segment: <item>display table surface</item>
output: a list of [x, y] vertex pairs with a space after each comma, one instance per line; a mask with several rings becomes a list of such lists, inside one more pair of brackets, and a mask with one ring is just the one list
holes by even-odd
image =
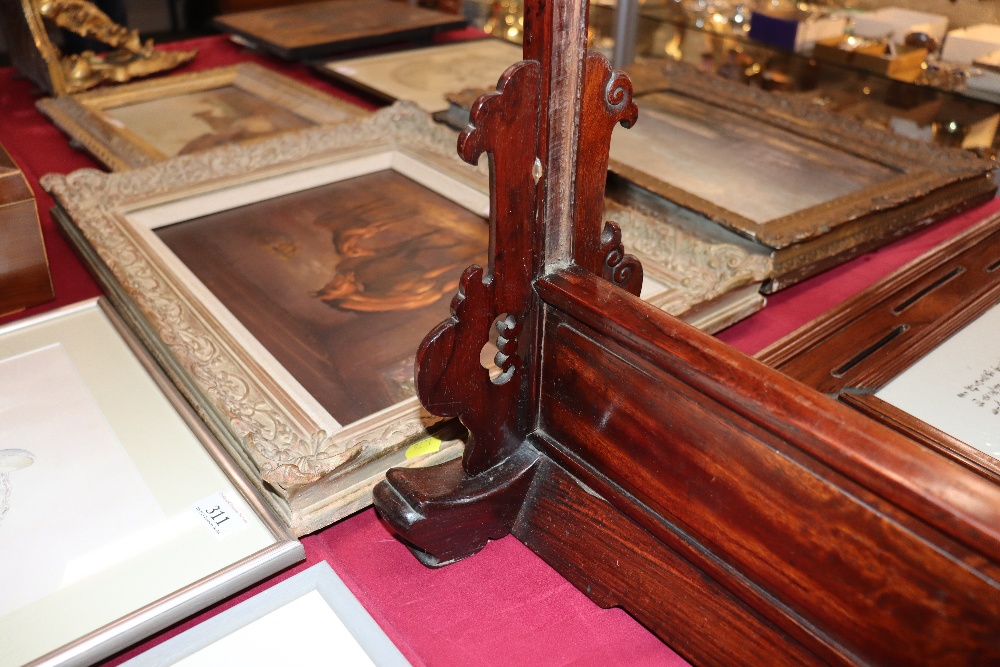
[[[307, 561], [168, 630], [106, 663], [118, 663], [319, 561], [327, 560], [413, 665], [684, 665], [684, 661], [620, 609], [600, 609], [511, 536], [490, 544], [477, 556], [441, 569], [426, 569], [387, 531], [370, 508], [304, 539]], [[0, 319], [1, 323], [100, 295], [100, 290], [48, 216], [53, 201], [37, 184], [43, 174], [99, 167], [90, 157], [70, 147], [66, 138], [33, 107], [39, 93], [9, 67], [0, 69], [0, 140], [20, 166], [34, 189], [57, 296], [55, 301]], [[999, 208], [1000, 200], [995, 200], [770, 297], [765, 310], [719, 334], [719, 338], [751, 354]], [[370, 107], [367, 101], [316, 77], [307, 69], [248, 52], [219, 36], [168, 45], [163, 48], [199, 48], [199, 56], [178, 72], [188, 72], [244, 61], [258, 62], [335, 95]]]

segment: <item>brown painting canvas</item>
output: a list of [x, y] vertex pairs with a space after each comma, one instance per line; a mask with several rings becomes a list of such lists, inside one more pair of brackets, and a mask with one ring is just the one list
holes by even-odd
[[[132, 103], [105, 109], [104, 113], [166, 157], [181, 155], [208, 149], [221, 144], [257, 138], [281, 132], [313, 126], [315, 122], [281, 107], [274, 103], [234, 86], [226, 86], [218, 88]], [[163, 121], [169, 117], [169, 124]]]
[[489, 230], [483, 219], [397, 173], [385, 170], [162, 228], [156, 232], [166, 244], [339, 423], [348, 424], [413, 395], [413, 360], [418, 344], [430, 329], [447, 317], [460, 274], [469, 264], [485, 262]]

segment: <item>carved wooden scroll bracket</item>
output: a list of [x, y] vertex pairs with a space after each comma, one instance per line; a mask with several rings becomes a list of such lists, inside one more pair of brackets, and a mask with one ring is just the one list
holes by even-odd
[[[489, 156], [491, 176], [490, 265], [487, 270], [477, 266], [468, 267], [460, 280], [459, 291], [452, 303], [452, 317], [435, 328], [419, 347], [416, 364], [417, 395], [428, 410], [441, 416], [458, 416], [471, 433], [463, 461], [469, 474], [478, 474], [503, 460], [519, 446], [527, 427], [525, 402], [527, 376], [521, 364], [531, 340], [523, 335], [529, 331], [534, 247], [532, 234], [536, 212], [536, 183], [540, 176], [537, 164], [538, 106], [540, 91], [540, 70], [538, 62], [523, 61], [509, 68], [500, 81], [497, 92], [481, 96], [472, 109], [469, 126], [459, 138], [458, 149], [462, 158], [474, 165], [485, 151]], [[494, 377], [480, 363], [481, 353], [489, 341], [492, 327], [496, 327], [498, 352], [495, 361], [500, 373]]]
[[[617, 123], [629, 128], [638, 116], [628, 75], [613, 70], [602, 53], [585, 50], [586, 8], [576, 0], [558, 0], [552, 3], [527, 3], [526, 59], [512, 66], [501, 76], [497, 91], [481, 97], [471, 109], [470, 124], [458, 140], [459, 155], [474, 165], [484, 152], [490, 160], [491, 230], [488, 268], [473, 266], [465, 271], [452, 304], [452, 316], [427, 335], [416, 356], [416, 389], [423, 406], [436, 415], [459, 418], [471, 433], [460, 469], [456, 463], [430, 470], [394, 470], [375, 491], [375, 501], [384, 518], [412, 545], [423, 563], [439, 564], [470, 555], [509, 531], [529, 486], [536, 456], [526, 442], [536, 422], [541, 305], [532, 285], [552, 267], [568, 261], [637, 295], [642, 284], [642, 265], [622, 247], [620, 228], [614, 223], [603, 224], [603, 204], [611, 134]], [[493, 372], [482, 365], [480, 356], [492, 338], [497, 348]]]

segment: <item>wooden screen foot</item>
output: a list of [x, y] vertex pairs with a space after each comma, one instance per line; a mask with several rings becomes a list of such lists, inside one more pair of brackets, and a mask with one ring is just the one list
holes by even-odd
[[498, 539], [510, 533], [532, 481], [538, 462], [538, 453], [527, 447], [523, 447], [503, 462], [477, 475], [469, 476], [463, 468], [461, 460], [454, 460], [431, 468], [389, 470], [384, 481], [374, 488], [374, 500], [381, 517], [408, 545], [421, 562], [432, 567], [441, 566], [475, 554], [491, 540]]

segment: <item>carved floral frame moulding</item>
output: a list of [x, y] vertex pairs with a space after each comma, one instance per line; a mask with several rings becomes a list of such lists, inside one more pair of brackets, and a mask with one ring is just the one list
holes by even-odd
[[[426, 436], [428, 427], [438, 422], [412, 398], [343, 427], [288, 388], [280, 372], [271, 371], [263, 358], [269, 356], [249, 334], [241, 335], [228, 311], [220, 313], [204, 286], [179, 271], [177, 258], [149, 240], [150, 231], [140, 229], [127, 217], [138, 211], [289, 176], [296, 178], [310, 170], [387, 153], [401, 156], [423, 172], [440, 174], [453, 183], [458, 202], [483, 215], [488, 204], [486, 162], [476, 169], [462, 162], [455, 151], [455, 132], [432, 122], [427, 114], [403, 102], [358, 121], [290, 133], [253, 143], [228, 145], [202, 153], [170, 159], [149, 167], [109, 174], [91, 170], [43, 177], [42, 182], [65, 213], [62, 224], [122, 309], [135, 311], [129, 318], [173, 372], [174, 381], [202, 408], [205, 421], [219, 425], [232, 453], [296, 533], [304, 534], [370, 504], [370, 489], [389, 466], [432, 464], [459, 454], [459, 443], [446, 443], [439, 452], [411, 459], [404, 456], [407, 444]], [[738, 286], [758, 282], [770, 271], [769, 259], [734, 246], [708, 242], [666, 225], [645, 211], [610, 203], [608, 213], [623, 223], [626, 238], [640, 239], [654, 276], [665, 287], [658, 297], [669, 310], [679, 315]], [[421, 183], [422, 174], [406, 173]]]
[[[148, 80], [71, 95], [38, 100], [37, 106], [57, 126], [113, 171], [152, 165], [169, 157], [108, 114], [105, 110], [128, 105], [150, 102], [225, 87], [232, 87], [279, 107], [317, 125], [335, 124], [368, 115], [362, 108], [330, 96], [286, 76], [252, 63], [245, 63], [192, 73]], [[161, 113], [160, 123], [170, 123], [170, 115]]]

